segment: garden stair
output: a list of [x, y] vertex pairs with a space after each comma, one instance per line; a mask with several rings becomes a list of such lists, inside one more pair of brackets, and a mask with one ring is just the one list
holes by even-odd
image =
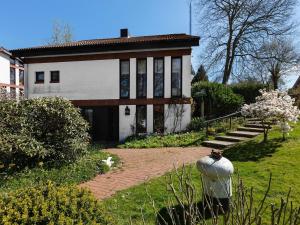
[[[259, 121], [258, 119], [253, 118], [251, 119], [247, 119], [247, 123], [242, 127], [238, 127], [236, 131], [229, 131], [226, 135], [222, 136], [216, 136], [214, 140], [210, 140], [206, 141], [203, 142], [203, 145], [209, 147], [221, 149], [237, 144], [237, 143], [249, 140], [263, 133], [263, 126]], [[270, 127], [271, 129], [271, 124]]]

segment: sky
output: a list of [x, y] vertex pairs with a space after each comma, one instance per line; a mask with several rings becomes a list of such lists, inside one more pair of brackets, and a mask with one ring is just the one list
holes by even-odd
[[[131, 35], [135, 36], [174, 33], [189, 33], [189, 0], [25, 0], [1, 0], [0, 28], [0, 46], [11, 49], [34, 46], [46, 44], [50, 38], [54, 21], [59, 21], [69, 24], [72, 28], [75, 40], [82, 40], [100, 38], [118, 37], [120, 28], [128, 28]], [[197, 49], [195, 49], [192, 62], [196, 70], [198, 66]], [[193, 34], [201, 36], [200, 32], [196, 25], [193, 25]], [[300, 22], [300, 4], [296, 10], [296, 17]], [[293, 83], [297, 76], [288, 82]], [[299, 33], [299, 45], [300, 43], [300, 31]]]

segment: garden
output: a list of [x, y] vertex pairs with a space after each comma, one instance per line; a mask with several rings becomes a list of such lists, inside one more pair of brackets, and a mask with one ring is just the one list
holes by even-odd
[[[285, 92], [260, 90], [253, 99], [241, 107], [245, 100], [242, 95], [233, 93], [233, 89], [217, 84], [200, 82], [193, 86], [193, 91], [205, 88], [211, 95], [207, 100], [213, 107], [221, 101], [228, 109], [227, 114], [240, 107], [242, 117], [209, 124], [208, 131], [206, 121], [195, 115], [187, 132], [163, 135], [156, 134], [145, 137], [131, 137], [118, 148], [145, 148], [201, 146], [203, 141], [224, 133], [243, 124], [246, 116], [256, 118], [264, 128], [263, 135], [227, 148], [223, 152], [223, 156], [232, 161], [237, 172], [233, 176], [235, 190], [231, 207], [233, 213], [216, 216], [212, 216], [213, 211], [209, 212], [208, 217], [204, 219], [200, 209], [203, 198], [201, 176], [195, 165], [187, 165], [182, 168], [178, 168], [163, 176], [119, 192], [113, 196], [102, 201], [96, 200], [92, 193], [85, 189], [79, 189], [77, 185], [90, 180], [96, 176], [107, 172], [112, 168], [107, 159], [112, 160], [114, 167], [118, 166], [120, 159], [106, 152], [99, 151], [102, 147], [98, 145], [91, 145], [88, 133], [88, 124], [82, 117], [79, 110], [67, 100], [60, 98], [42, 98], [16, 101], [12, 100], [0, 100], [0, 128], [1, 132], [0, 163], [0, 224], [156, 224], [218, 224], [219, 219], [224, 224], [244, 224], [241, 220], [255, 221], [255, 224], [280, 224], [273, 221], [280, 221], [284, 224], [298, 224], [300, 213], [300, 189], [298, 165], [300, 151], [300, 125], [297, 121], [300, 114], [298, 108], [294, 106], [295, 100]], [[275, 121], [279, 123], [271, 130], [269, 124]], [[226, 222], [226, 215], [236, 222]], [[195, 108], [199, 99], [194, 94]], [[180, 221], [188, 218], [188, 222], [184, 223]]]
[[101, 203], [97, 201], [89, 191], [77, 189], [76, 185], [91, 179], [99, 174], [108, 172], [110, 168], [106, 161], [111, 156], [115, 166], [120, 159], [98, 150], [102, 147], [89, 145], [88, 124], [82, 117], [79, 111], [66, 99], [56, 98], [42, 98], [16, 101], [7, 99], [0, 102], [0, 144], [0, 224], [116, 224], [105, 211]]

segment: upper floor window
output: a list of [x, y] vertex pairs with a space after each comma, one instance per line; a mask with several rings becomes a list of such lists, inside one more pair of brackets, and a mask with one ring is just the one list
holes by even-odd
[[137, 62], [137, 98], [146, 98], [147, 94], [147, 59], [138, 59]]
[[129, 98], [130, 96], [130, 61], [128, 60], [121, 60], [120, 63], [120, 98]]
[[16, 73], [15, 68], [10, 68], [10, 84], [11, 84], [15, 85], [16, 83]]
[[23, 85], [24, 87], [24, 70], [19, 70], [19, 85]]
[[154, 61], [154, 97], [159, 98], [164, 96], [164, 59], [162, 58], [155, 58]]
[[36, 81], [34, 82], [39, 83], [44, 83], [44, 72], [36, 72]]
[[50, 74], [50, 82], [53, 83], [59, 83], [60, 79], [60, 72], [58, 71], [51, 71]]
[[175, 57], [177, 58], [172, 58], [171, 67], [171, 96], [174, 97], [181, 97], [182, 95], [182, 58], [180, 57]]

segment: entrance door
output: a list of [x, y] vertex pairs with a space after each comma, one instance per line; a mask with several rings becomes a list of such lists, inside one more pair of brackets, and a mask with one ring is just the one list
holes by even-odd
[[94, 107], [92, 108], [87, 108], [83, 109], [83, 115], [85, 115], [87, 111], [88, 112], [93, 115], [88, 117], [90, 118], [85, 117], [89, 121], [91, 126], [90, 133], [93, 141], [95, 142], [104, 141], [109, 142], [114, 141], [118, 141], [119, 131], [119, 112], [118, 107]]

